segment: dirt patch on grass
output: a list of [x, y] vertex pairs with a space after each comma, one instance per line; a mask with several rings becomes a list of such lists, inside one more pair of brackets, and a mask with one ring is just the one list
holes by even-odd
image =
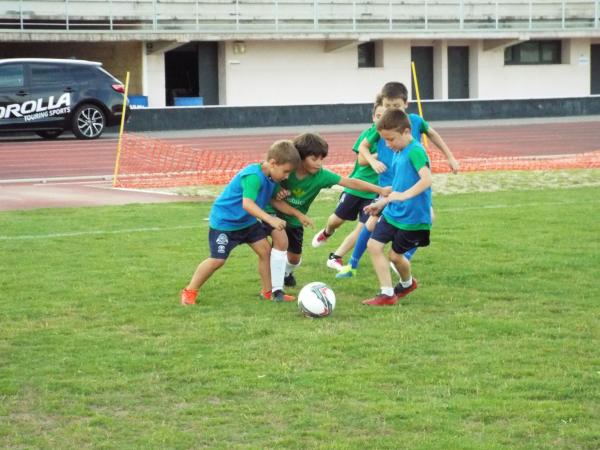
[[441, 195], [478, 192], [491, 192], [511, 190], [540, 190], [552, 188], [570, 188], [600, 186], [600, 170], [594, 169], [583, 169], [581, 170], [524, 171], [486, 172], [473, 172], [455, 175], [449, 174], [434, 174], [433, 179], [433, 193]]
[[[511, 190], [537, 190], [553, 188], [568, 188], [600, 186], [600, 169], [580, 169], [576, 170], [520, 171], [476, 172], [461, 173], [457, 175], [449, 174], [433, 174], [433, 193], [439, 195], [479, 192], [491, 192]], [[213, 199], [222, 191], [223, 186], [189, 186], [169, 189], [169, 192], [184, 196], [202, 197], [208, 200]], [[319, 199], [330, 199], [338, 196], [341, 188], [337, 186], [331, 189], [324, 191], [320, 194]]]

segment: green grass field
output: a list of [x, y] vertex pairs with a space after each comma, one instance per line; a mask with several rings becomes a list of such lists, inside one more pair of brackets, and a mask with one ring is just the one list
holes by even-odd
[[[10, 212], [0, 213], [0, 448], [81, 448], [191, 448], [466, 449], [600, 449], [600, 186], [588, 187], [529, 189], [525, 186], [510, 191], [437, 195], [434, 200], [437, 216], [430, 248], [418, 250], [412, 268], [421, 286], [397, 307], [371, 308], [359, 304], [379, 289], [367, 255], [356, 279], [338, 281], [325, 265], [326, 255], [340, 242], [345, 232], [337, 233], [325, 248], [311, 249], [312, 230], [307, 230], [304, 262], [297, 276], [300, 285], [313, 281], [327, 281], [339, 297], [333, 317], [317, 320], [302, 318], [295, 304], [276, 304], [258, 300], [259, 283], [255, 256], [247, 246], [236, 249], [227, 264], [203, 287], [198, 306], [182, 308], [177, 295], [208, 251], [206, 219], [211, 203], [187, 203]], [[330, 195], [314, 204], [310, 214], [321, 225], [336, 204]]]

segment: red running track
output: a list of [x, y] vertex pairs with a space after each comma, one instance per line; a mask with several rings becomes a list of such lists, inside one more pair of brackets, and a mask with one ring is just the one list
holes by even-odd
[[[571, 122], [537, 124], [452, 127], [435, 127], [457, 158], [508, 156], [529, 156], [571, 154], [600, 150], [600, 122]], [[80, 177], [113, 175], [117, 141], [114, 136], [92, 141], [82, 141], [68, 136], [52, 141], [37, 138], [25, 139], [0, 139], [0, 180], [33, 179], [48, 179], [62, 177]], [[247, 154], [249, 160], [255, 160], [264, 154], [272, 142], [278, 139], [291, 138], [297, 132], [259, 135], [249, 135], [240, 130], [240, 136], [228, 136], [160, 138], [162, 140], [194, 148]], [[331, 144], [329, 161], [333, 163], [341, 158], [345, 159], [359, 132], [321, 132], [322, 136]]]

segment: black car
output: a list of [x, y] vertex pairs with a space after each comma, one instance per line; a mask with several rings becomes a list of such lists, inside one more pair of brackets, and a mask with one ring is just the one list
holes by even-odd
[[[23, 59], [0, 59], [0, 132], [9, 132], [32, 131], [44, 138], [56, 138], [66, 130], [71, 130], [78, 139], [97, 139], [107, 126], [114, 126], [120, 123], [123, 109], [124, 85], [101, 67], [101, 63], [72, 59], [47, 59], [25, 58]], [[126, 117], [130, 113], [127, 105]]]

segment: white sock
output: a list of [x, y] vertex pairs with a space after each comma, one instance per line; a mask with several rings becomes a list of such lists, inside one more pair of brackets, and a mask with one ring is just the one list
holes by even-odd
[[400, 283], [401, 283], [402, 287], [407, 288], [411, 286], [412, 284], [412, 277], [411, 275], [407, 281], [401, 280]]
[[272, 286], [272, 291], [281, 290], [283, 289], [284, 279], [286, 266], [287, 256], [287, 251], [272, 249], [270, 259], [270, 266]]
[[381, 289], [381, 293], [389, 296], [393, 296], [394, 295], [394, 291], [393, 287], [383, 287], [382, 285]]
[[302, 260], [299, 261], [298, 264], [292, 264], [286, 259], [285, 275], [287, 276], [293, 273], [294, 270], [298, 268], [301, 264]]

